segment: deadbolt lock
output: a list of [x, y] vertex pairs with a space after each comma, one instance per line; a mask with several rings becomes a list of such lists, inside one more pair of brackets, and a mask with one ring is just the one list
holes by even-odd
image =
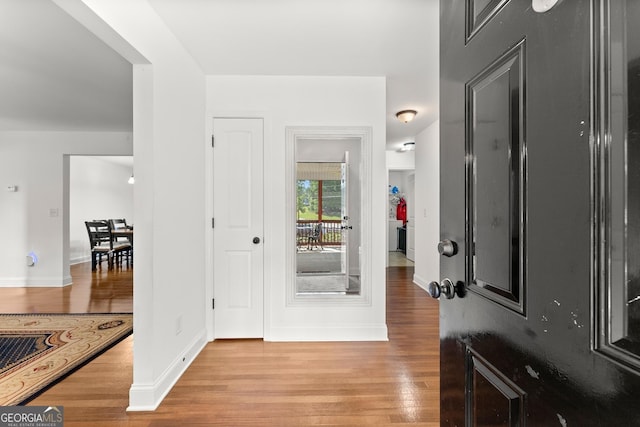
[[438, 251], [441, 255], [449, 257], [456, 255], [458, 251], [458, 247], [456, 243], [453, 241], [446, 239], [442, 240], [438, 243]]

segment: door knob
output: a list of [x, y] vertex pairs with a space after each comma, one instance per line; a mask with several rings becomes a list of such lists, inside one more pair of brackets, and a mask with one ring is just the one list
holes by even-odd
[[427, 290], [431, 297], [435, 299], [439, 299], [441, 295], [448, 299], [454, 298], [455, 294], [455, 286], [451, 280], [445, 277], [440, 284], [436, 281], [429, 283]]
[[457, 254], [458, 250], [457, 244], [451, 240], [445, 239], [439, 242], [437, 247], [440, 254], [444, 256], [450, 257]]
[[253, 239], [253, 243], [255, 244], [259, 244], [260, 242], [260, 238], [258, 237], [254, 237]]
[[433, 281], [429, 283], [427, 290], [429, 294], [432, 298], [437, 299], [440, 297], [441, 293], [441, 289], [439, 283], [435, 281]]

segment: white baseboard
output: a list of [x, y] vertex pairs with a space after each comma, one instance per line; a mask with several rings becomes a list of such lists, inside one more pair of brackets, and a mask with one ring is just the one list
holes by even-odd
[[380, 325], [368, 325], [341, 327], [313, 326], [295, 327], [272, 327], [270, 333], [265, 337], [265, 341], [282, 342], [303, 342], [326, 341], [388, 341], [388, 331], [385, 323]]
[[64, 287], [69, 285], [73, 282], [71, 276], [64, 276], [62, 277], [28, 277], [0, 278], [0, 288], [27, 287]]
[[82, 256], [84, 257], [79, 257], [71, 259], [70, 260], [70, 265], [74, 265], [91, 261], [91, 257], [89, 256]]
[[162, 401], [186, 370], [192, 363], [207, 343], [206, 340], [206, 331], [203, 330], [168, 367], [153, 383], [143, 384], [132, 384], [129, 393], [129, 405], [126, 411], [155, 411]]
[[431, 281], [428, 281], [422, 278], [415, 274], [414, 273], [413, 279], [413, 283], [417, 285], [421, 288], [427, 292], [428, 287], [428, 283]]

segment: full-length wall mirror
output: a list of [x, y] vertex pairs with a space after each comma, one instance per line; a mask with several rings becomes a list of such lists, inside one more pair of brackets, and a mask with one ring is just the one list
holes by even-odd
[[288, 174], [289, 202], [287, 206], [288, 228], [287, 245], [290, 251], [289, 274], [290, 300], [315, 300], [326, 299], [334, 301], [341, 298], [357, 298], [363, 296], [363, 226], [367, 221], [363, 198], [366, 179], [363, 165], [366, 155], [363, 151], [363, 137], [346, 134], [306, 135], [302, 132], [293, 136], [289, 135], [287, 159], [289, 166]]
[[360, 294], [360, 269], [358, 251], [360, 244], [360, 139], [345, 139], [340, 141], [324, 140], [300, 140], [296, 142], [296, 294]]

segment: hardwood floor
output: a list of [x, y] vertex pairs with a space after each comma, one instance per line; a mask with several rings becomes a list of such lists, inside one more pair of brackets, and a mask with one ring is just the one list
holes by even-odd
[[389, 342], [274, 343], [257, 340], [223, 340], [209, 343], [170, 392], [156, 411], [126, 413], [129, 387], [132, 381], [132, 337], [125, 340], [33, 400], [30, 405], [62, 405], [65, 411], [65, 426], [206, 426], [213, 425], [236, 426], [254, 425], [265, 426], [350, 425], [408, 425], [439, 426], [439, 364], [438, 303], [410, 281], [414, 268], [390, 267], [387, 274], [387, 314], [389, 333]]
[[106, 268], [106, 261], [103, 268], [92, 272], [90, 262], [70, 266], [73, 284], [62, 288], [42, 287], [14, 288], [0, 288], [0, 313], [131, 313], [133, 309], [133, 267], [122, 266], [111, 270]]

